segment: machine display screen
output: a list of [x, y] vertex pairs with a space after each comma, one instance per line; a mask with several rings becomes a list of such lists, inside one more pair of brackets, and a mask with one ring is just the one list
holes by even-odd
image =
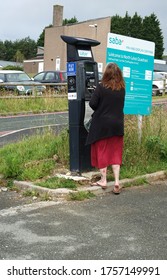
[[86, 74], [88, 72], [89, 73], [93, 73], [94, 71], [94, 64], [88, 63], [85, 64], [85, 68]]

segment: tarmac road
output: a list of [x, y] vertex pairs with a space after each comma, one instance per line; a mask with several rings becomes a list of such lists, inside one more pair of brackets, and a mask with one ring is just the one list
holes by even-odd
[[14, 142], [20, 140], [24, 136], [28, 136], [36, 133], [48, 127], [52, 128], [55, 132], [55, 133], [59, 133], [60, 130], [65, 126], [67, 126], [68, 122], [68, 112], [57, 112], [55, 113], [51, 113], [35, 114], [12, 116], [4, 117], [0, 116], [0, 147], [8, 143]]
[[66, 112], [58, 112], [54, 113], [48, 113], [36, 114], [20, 115], [14, 116], [0, 117], [0, 131], [1, 135], [5, 134], [6, 132], [10, 132], [18, 130], [31, 128], [34, 127], [38, 127], [42, 126], [58, 124], [65, 123], [67, 124], [68, 117], [68, 113]]
[[[167, 256], [167, 180], [152, 183], [146, 186], [134, 187], [124, 189], [119, 196], [109, 193], [82, 202], [62, 201], [36, 202], [29, 204], [22, 200], [13, 199], [15, 202], [12, 207], [12, 200], [7, 200], [9, 193], [0, 193], [0, 205], [4, 205], [0, 211], [0, 259], [12, 260], [114, 260], [166, 260]], [[5, 204], [5, 194], [6, 196], [6, 201], [9, 205]]]
[[[57, 135], [61, 130], [61, 129], [68, 125], [68, 112], [56, 112], [54, 113], [48, 113], [32, 114], [12, 116], [0, 116], [0, 147], [8, 143], [11, 143], [20, 140], [24, 136], [29, 136], [36, 133], [37, 132], [42, 131], [47, 127], [48, 127], [52, 128], [55, 132]], [[88, 102], [86, 102], [85, 115], [85, 120], [89, 118], [92, 111], [90, 107], [88, 106]]]

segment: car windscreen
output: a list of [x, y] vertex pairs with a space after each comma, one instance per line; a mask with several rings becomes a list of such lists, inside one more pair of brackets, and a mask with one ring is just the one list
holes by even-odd
[[163, 76], [159, 73], [158, 72], [154, 72], [153, 75], [153, 80], [163, 80]]
[[25, 81], [29, 81], [32, 79], [25, 73], [9, 73], [7, 74], [6, 75], [6, 80], [9, 82], [20, 82]]

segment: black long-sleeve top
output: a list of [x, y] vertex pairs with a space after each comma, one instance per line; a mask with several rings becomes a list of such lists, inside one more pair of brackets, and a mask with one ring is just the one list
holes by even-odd
[[124, 115], [123, 108], [124, 110], [125, 93], [125, 89], [122, 89], [118, 91], [117, 90], [113, 90], [110, 88], [106, 88], [101, 84], [99, 84], [96, 88], [94, 93], [93, 94], [89, 103], [89, 105], [94, 111], [93, 115], [92, 116], [92, 121], [89, 133], [87, 139], [86, 144], [91, 144], [101, 139], [110, 138], [108, 137], [115, 136], [123, 136], [124, 134]]

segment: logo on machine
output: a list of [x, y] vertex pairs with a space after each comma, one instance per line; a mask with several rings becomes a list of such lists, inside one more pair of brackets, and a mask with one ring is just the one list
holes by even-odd
[[92, 57], [92, 54], [90, 50], [78, 50], [78, 53], [79, 57], [90, 57], [88, 58]]

